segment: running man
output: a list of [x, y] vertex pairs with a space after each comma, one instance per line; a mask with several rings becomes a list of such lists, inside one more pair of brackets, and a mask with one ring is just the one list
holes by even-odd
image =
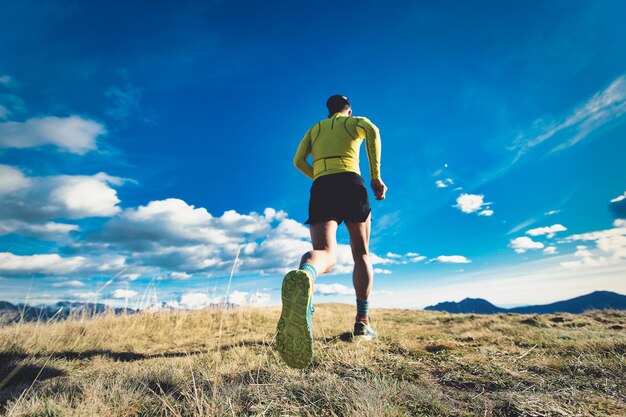
[[[277, 327], [276, 348], [287, 365], [296, 368], [304, 368], [313, 361], [312, 306], [313, 287], [316, 276], [331, 272], [337, 260], [337, 249], [336, 232], [339, 225], [344, 221], [349, 232], [351, 249], [354, 261], [353, 282], [356, 294], [357, 312], [353, 331], [354, 339], [370, 340], [377, 335], [369, 323], [368, 302], [373, 282], [373, 270], [369, 257], [371, 210], [367, 190], [359, 170], [359, 154], [361, 142], [365, 139], [370, 171], [371, 186], [377, 200], [384, 200], [387, 189], [381, 178], [380, 170], [381, 143], [378, 128], [365, 117], [353, 117], [350, 102], [345, 96], [333, 95], [327, 101], [329, 117], [315, 124], [307, 131], [299, 145], [294, 160], [295, 166], [314, 181], [310, 191], [309, 216], [305, 224], [309, 224], [313, 249], [302, 256], [298, 270], [292, 270], [284, 277], [282, 285], [282, 311]], [[312, 154], [313, 166], [306, 160]]]

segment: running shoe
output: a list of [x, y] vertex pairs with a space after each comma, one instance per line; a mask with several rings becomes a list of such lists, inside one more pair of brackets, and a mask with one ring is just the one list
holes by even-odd
[[355, 322], [354, 327], [353, 336], [353, 340], [357, 341], [364, 340], [371, 340], [377, 337], [377, 333], [371, 326], [371, 325], [360, 322]]
[[312, 300], [313, 292], [309, 275], [304, 270], [292, 270], [284, 277], [282, 285], [282, 311], [277, 326], [276, 349], [286, 364], [291, 367], [301, 369], [305, 368], [312, 362], [314, 353], [313, 348], [312, 316], [313, 310]]

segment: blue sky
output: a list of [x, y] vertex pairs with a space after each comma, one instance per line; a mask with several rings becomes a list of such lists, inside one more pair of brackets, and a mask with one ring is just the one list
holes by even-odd
[[[159, 303], [192, 308], [224, 300], [235, 256], [240, 253], [228, 296], [235, 303], [257, 305], [279, 304], [280, 279], [310, 247], [306, 225], [310, 180], [293, 168], [293, 154], [306, 129], [326, 116], [325, 99], [337, 92], [350, 97], [355, 115], [367, 116], [380, 128], [382, 140], [382, 176], [389, 188], [386, 201], [373, 201], [372, 251], [376, 275], [371, 304], [376, 307], [419, 308], [442, 301], [481, 296], [502, 307], [551, 302], [597, 290], [626, 291], [626, 46], [625, 3], [618, 1], [461, 2], [361, 2], [343, 5], [321, 2], [102, 2], [98, 4], [56, 1], [4, 3], [0, 25], [0, 214], [0, 299], [15, 302], [47, 303], [67, 299], [147, 306]], [[316, 302], [354, 302], [347, 232], [339, 229], [339, 263], [333, 274], [318, 278]], [[363, 158], [360, 169], [367, 176], [367, 160]]]

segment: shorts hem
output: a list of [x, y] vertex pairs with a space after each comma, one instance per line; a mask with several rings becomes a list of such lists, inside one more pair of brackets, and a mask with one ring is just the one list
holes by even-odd
[[364, 220], [359, 220], [345, 219], [343, 220], [347, 223], [349, 222], [352, 223], [362, 223], [366, 222], [371, 213], [371, 208], [367, 213], [363, 219]]
[[314, 220], [307, 219], [304, 224], [312, 225], [317, 223], [329, 221], [333, 220], [337, 222], [339, 226], [342, 222], [344, 220], [333, 217], [328, 217], [330, 218], [312, 219]]
[[312, 219], [308, 219], [303, 223], [310, 225], [317, 223], [324, 222], [332, 220], [336, 221], [339, 226], [342, 222], [349, 223], [365, 223], [372, 212], [370, 208], [366, 215], [362, 219], [362, 220], [350, 218], [345, 218], [329, 217], [319, 218], [311, 220]]

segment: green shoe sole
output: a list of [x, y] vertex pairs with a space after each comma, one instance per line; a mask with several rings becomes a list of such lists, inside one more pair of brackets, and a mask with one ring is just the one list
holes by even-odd
[[313, 361], [313, 345], [311, 311], [312, 297], [312, 290], [308, 274], [301, 270], [295, 270], [290, 272], [283, 278], [282, 289], [282, 312], [277, 326], [276, 349], [286, 364], [291, 367], [301, 369], [306, 367]]

